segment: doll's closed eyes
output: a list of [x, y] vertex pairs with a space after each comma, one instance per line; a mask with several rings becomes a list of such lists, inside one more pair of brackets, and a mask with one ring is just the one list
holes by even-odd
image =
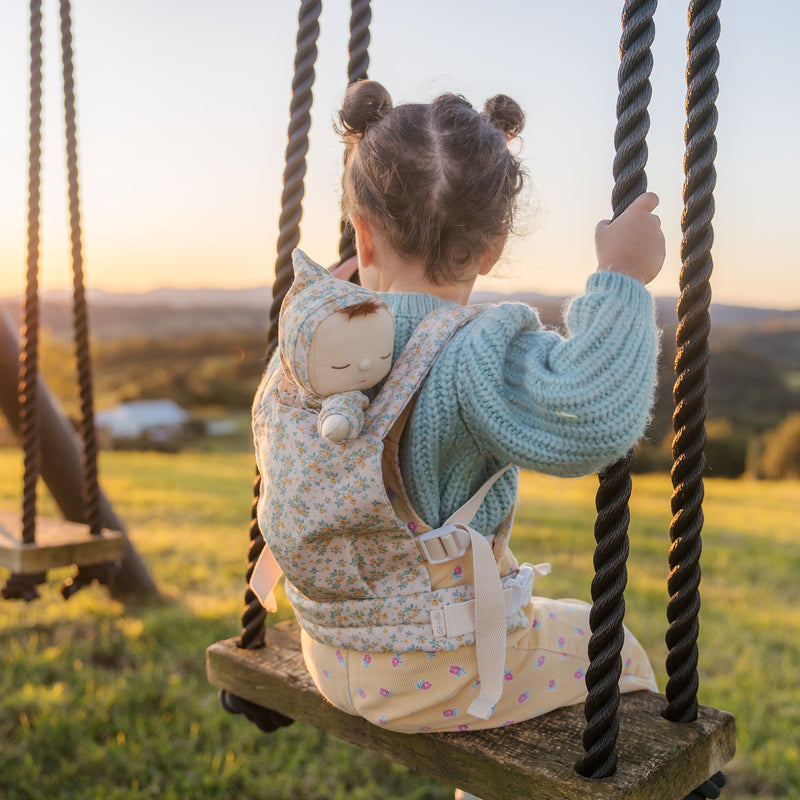
[[377, 385], [391, 370], [394, 339], [394, 323], [391, 313], [382, 306], [364, 315], [352, 315], [348, 309], [334, 313], [322, 320], [313, 335], [308, 358], [309, 387], [315, 394], [324, 397], [343, 392], [358, 390], [363, 391]]

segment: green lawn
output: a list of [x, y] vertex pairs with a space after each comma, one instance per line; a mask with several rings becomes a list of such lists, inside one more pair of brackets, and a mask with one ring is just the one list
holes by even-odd
[[[68, 602], [61, 601], [57, 586], [68, 573], [53, 574], [38, 603], [3, 603], [0, 627], [0, 796], [6, 800], [53, 798], [255, 798], [305, 800], [452, 797], [452, 788], [415, 776], [403, 768], [296, 724], [267, 737], [244, 720], [222, 712], [204, 674], [204, 649], [210, 642], [239, 633], [253, 467], [247, 454], [185, 453], [178, 455], [102, 453], [102, 484], [163, 591], [165, 603], [127, 606], [111, 601], [102, 588], [85, 589]], [[722, 798], [800, 798], [800, 484], [712, 480], [706, 483], [700, 702], [733, 711], [738, 721], [738, 755], [728, 770], [731, 781]], [[563, 481], [526, 474], [514, 533], [515, 551], [523, 560], [552, 562], [554, 573], [539, 585], [540, 593], [588, 598], [593, 548], [594, 479]], [[670, 485], [667, 477], [635, 477], [626, 621], [648, 649], [663, 688], [665, 609]], [[19, 450], [0, 450], [0, 506], [13, 510], [18, 506], [21, 460]], [[42, 513], [54, 513], [45, 490], [40, 501]]]

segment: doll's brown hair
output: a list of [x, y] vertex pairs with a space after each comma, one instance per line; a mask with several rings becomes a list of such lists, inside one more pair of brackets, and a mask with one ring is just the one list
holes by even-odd
[[339, 114], [339, 129], [346, 146], [342, 209], [345, 217], [352, 212], [369, 220], [397, 253], [423, 261], [427, 278], [435, 283], [467, 281], [475, 275], [464, 275], [464, 266], [493, 248], [499, 248], [511, 229], [525, 174], [519, 159], [509, 151], [508, 142], [520, 134], [524, 126], [524, 115], [519, 105], [506, 95], [498, 95], [486, 102], [483, 113], [476, 111], [464, 97], [446, 93], [428, 104], [405, 104], [393, 107], [389, 93], [379, 82], [364, 80], [349, 87]]
[[369, 316], [378, 312], [382, 309], [386, 308], [385, 304], [372, 299], [367, 299], [356, 304], [344, 307], [341, 311], [349, 320], [356, 318]]

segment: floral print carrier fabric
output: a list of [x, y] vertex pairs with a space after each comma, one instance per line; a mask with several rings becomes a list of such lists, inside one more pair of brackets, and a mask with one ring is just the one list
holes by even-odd
[[[276, 363], [267, 377], [253, 407], [257, 462], [262, 476], [262, 490], [258, 505], [259, 523], [269, 549], [286, 576], [286, 593], [301, 625], [316, 641], [365, 651], [406, 652], [417, 649], [452, 649], [475, 642], [473, 632], [451, 637], [433, 635], [431, 610], [474, 598], [472, 583], [466, 581], [433, 590], [428, 565], [416, 543], [416, 536], [431, 529], [404, 504], [396, 448], [402, 426], [396, 426], [442, 346], [457, 328], [479, 313], [478, 308], [445, 308], [434, 312], [423, 321], [394, 366], [383, 387], [365, 413], [364, 428], [357, 439], [341, 444], [330, 443], [318, 436], [315, 411], [303, 407], [301, 394]], [[525, 615], [519, 610], [506, 621], [510, 630], [525, 625]], [[390, 471], [396, 478], [385, 480]]]

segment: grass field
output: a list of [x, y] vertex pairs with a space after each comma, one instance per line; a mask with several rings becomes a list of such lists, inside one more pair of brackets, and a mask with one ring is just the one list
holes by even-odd
[[[125, 606], [110, 600], [103, 588], [91, 587], [64, 603], [57, 590], [67, 572], [53, 573], [36, 604], [3, 603], [0, 627], [0, 796], [5, 800], [79, 798], [264, 798], [268, 800], [342, 800], [452, 798], [452, 788], [417, 776], [374, 755], [350, 747], [299, 724], [265, 736], [244, 720], [222, 712], [204, 674], [204, 649], [210, 642], [239, 633], [253, 465], [248, 454], [186, 453], [178, 455], [102, 453], [101, 481], [163, 592], [164, 602]], [[723, 797], [800, 799], [800, 484], [710, 480], [706, 485], [700, 679], [700, 702], [732, 711], [737, 717], [738, 750]], [[515, 552], [522, 560], [551, 561], [554, 573], [539, 585], [542, 594], [588, 598], [592, 567], [595, 479], [564, 481], [525, 474], [514, 534]], [[634, 478], [626, 621], [647, 648], [664, 688], [664, 637], [670, 485], [668, 477], [648, 476]], [[21, 461], [19, 450], [0, 450], [0, 506], [18, 508]], [[42, 513], [54, 513], [45, 490], [39, 502]]]

